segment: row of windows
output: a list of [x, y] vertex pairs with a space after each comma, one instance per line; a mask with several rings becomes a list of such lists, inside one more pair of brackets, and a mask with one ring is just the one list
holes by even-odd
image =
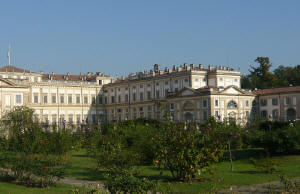
[[[285, 96], [284, 101], [286, 105], [290, 105], [292, 102], [292, 98], [293, 100], [294, 105], [297, 105], [295, 104], [296, 102], [296, 98], [294, 97], [286, 97]], [[279, 103], [279, 102], [278, 98], [273, 98], [271, 99], [271, 103], [273, 106], [277, 106]], [[268, 99], [261, 99], [260, 101], [260, 105], [263, 106], [267, 106], [268, 104]]]
[[[75, 101], [73, 101], [73, 96], [71, 95], [67, 96], [68, 104], [74, 104], [72, 103], [80, 104], [81, 102], [81, 98], [80, 96], [76, 96]], [[42, 97], [44, 105], [45, 104], [50, 103], [50, 100], [48, 99], [48, 95], [43, 95]], [[34, 94], [33, 102], [35, 103], [39, 103], [39, 96], [38, 94]], [[52, 95], [51, 98], [51, 103], [57, 103], [57, 97], [56, 95]], [[64, 95], [60, 95], [59, 98], [59, 103], [65, 103], [65, 97]], [[83, 102], [84, 104], [88, 104], [88, 96], [84, 96], [83, 98]], [[96, 97], [93, 96], [92, 99], [92, 104], [95, 104], [96, 102]]]
[[[74, 119], [74, 115], [72, 114], [67, 115], [67, 118], [65, 118], [65, 115], [60, 115], [59, 119], [56, 114], [55, 114], [51, 116], [51, 122], [54, 123], [60, 122], [61, 123], [65, 123], [67, 122], [71, 124], [75, 122], [74, 121], [76, 121], [76, 123], [82, 123], [91, 121], [92, 123], [96, 123], [97, 121], [97, 116], [96, 114], [92, 114], [89, 120], [88, 115], [84, 115], [82, 120], [81, 118], [81, 115], [75, 115], [75, 120]], [[49, 123], [49, 116], [47, 115], [43, 115], [42, 118], [42, 122]], [[38, 117], [39, 116], [35, 117], [38, 118]]]
[[[230, 101], [227, 106], [229, 108], [237, 108], [238, 106], [236, 102], [232, 101]], [[216, 99], [215, 102], [215, 107], [219, 107], [219, 100]], [[248, 107], [249, 107], [249, 100], [246, 100], [245, 102], [245, 106]]]

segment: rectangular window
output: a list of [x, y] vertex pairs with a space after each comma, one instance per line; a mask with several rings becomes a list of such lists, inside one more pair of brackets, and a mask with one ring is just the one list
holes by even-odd
[[165, 89], [165, 97], [167, 97], [169, 92], [169, 89]]
[[133, 101], [136, 101], [136, 93], [133, 93]]
[[84, 104], [88, 104], [88, 97], [86, 96], [84, 96]]
[[115, 97], [113, 96], [111, 96], [111, 103], [115, 103]]
[[64, 95], [61, 95], [60, 98], [60, 103], [64, 103]]
[[52, 115], [52, 124], [56, 124], [57, 120], [57, 116], [56, 115]]
[[121, 103], [121, 95], [118, 95], [118, 102]]
[[174, 103], [170, 103], [170, 109], [173, 110], [174, 110]]
[[96, 104], [96, 97], [94, 96], [92, 96], [92, 104]]
[[207, 100], [205, 98], [203, 101], [203, 107], [206, 108], [207, 106]]
[[273, 98], [272, 101], [272, 105], [276, 106], [277, 104], [278, 106], [278, 99], [277, 98]]
[[56, 94], [52, 95], [52, 103], [56, 103], [56, 95], [54, 95]]
[[175, 88], [175, 92], [178, 92], [178, 88]]
[[286, 105], [289, 105], [290, 103], [290, 98], [288, 97], [285, 98]]
[[203, 112], [203, 120], [207, 120], [207, 111], [205, 109]]
[[44, 104], [47, 104], [48, 102], [48, 96], [46, 95], [45, 94], [43, 98]]
[[268, 115], [267, 111], [263, 110], [262, 112], [261, 110], [261, 118], [267, 118], [267, 113]]
[[68, 103], [71, 104], [72, 104], [72, 95], [68, 95]]
[[125, 94], [125, 102], [128, 102], [129, 101], [128, 96], [128, 94]]
[[104, 97], [104, 103], [107, 104], [107, 97]]
[[79, 123], [77, 124], [81, 123], [80, 115], [76, 115], [76, 123]]
[[38, 94], [34, 94], [34, 103], [38, 103]]
[[149, 91], [147, 91], [147, 100], [150, 100], [151, 98], [151, 92]]
[[267, 99], [261, 99], [260, 101], [260, 105], [263, 106], [267, 106]]
[[16, 95], [16, 104], [21, 104], [22, 102], [22, 96], [20, 95]]
[[215, 100], [215, 107], [218, 107], [219, 105], [219, 101], [217, 100]]
[[76, 98], [76, 104], [80, 104], [80, 95], [77, 95]]
[[250, 115], [249, 111], [246, 111], [246, 118], [249, 119]]
[[215, 111], [215, 117], [218, 118], [219, 116], [219, 112], [217, 111]]
[[71, 115], [68, 115], [68, 121], [71, 125], [73, 122], [73, 115], [69, 114]]
[[160, 97], [160, 91], [158, 89], [156, 92], [156, 98], [159, 99]]
[[143, 101], [144, 95], [141, 91], [140, 96], [140, 101]]
[[99, 96], [99, 104], [102, 104], [103, 102], [103, 97], [101, 96]]
[[245, 104], [247, 108], [248, 106], [249, 108], [249, 100], [246, 100]]

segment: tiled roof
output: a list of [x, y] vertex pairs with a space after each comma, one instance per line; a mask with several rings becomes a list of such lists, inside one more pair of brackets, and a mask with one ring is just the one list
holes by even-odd
[[265, 95], [274, 94], [285, 93], [296, 92], [300, 92], [300, 86], [290, 86], [290, 87], [274, 88], [267, 89], [257, 90], [253, 90], [253, 94], [254, 93], [257, 95]]
[[0, 72], [10, 72], [25, 73], [23, 72], [27, 73], [31, 73], [31, 71], [20, 68], [13, 66], [4, 66], [0, 68]]

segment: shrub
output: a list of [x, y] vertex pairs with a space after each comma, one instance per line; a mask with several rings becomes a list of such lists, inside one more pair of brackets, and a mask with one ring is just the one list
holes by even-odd
[[166, 168], [171, 172], [172, 176], [175, 180], [188, 181], [192, 180], [198, 172], [199, 174], [212, 164], [210, 163], [217, 161], [222, 154], [222, 145], [218, 129], [213, 126], [208, 125], [200, 130], [197, 129], [197, 126], [193, 125], [184, 126], [183, 124], [173, 124], [167, 122], [164, 127], [157, 134], [154, 138], [156, 141], [156, 163], [159, 167], [162, 166]]
[[276, 162], [269, 158], [269, 157], [265, 157], [267, 158], [259, 159], [250, 158], [250, 161], [258, 171], [265, 173], [273, 173], [277, 170], [277, 166]]

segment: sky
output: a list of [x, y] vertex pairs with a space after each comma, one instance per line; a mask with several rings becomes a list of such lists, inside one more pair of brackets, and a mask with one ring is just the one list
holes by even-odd
[[247, 73], [250, 65], [255, 65], [254, 59], [259, 56], [269, 56], [274, 68], [280, 65], [294, 66], [300, 63], [300, 0], [294, 0], [154, 0], [50, 0], [28, 0], [24, 1], [16, 0], [0, 0], [0, 66], [7, 65], [7, 55], [8, 45], [11, 44], [11, 64], [37, 72], [41, 71], [48, 72], [79, 74], [81, 72], [101, 72], [114, 76], [120, 76], [135, 72], [153, 69], [154, 64], [161, 64], [161, 68], [184, 64], [223, 65], [238, 69], [243, 73]]

